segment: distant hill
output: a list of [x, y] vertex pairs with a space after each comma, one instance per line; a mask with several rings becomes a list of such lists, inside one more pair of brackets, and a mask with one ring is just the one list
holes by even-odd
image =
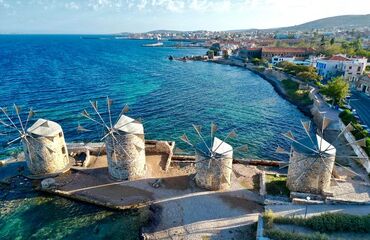
[[[370, 14], [365, 15], [346, 15], [330, 17], [316, 20], [308, 22], [298, 25], [278, 28], [264, 29], [246, 29], [230, 30], [225, 32], [240, 32], [263, 31], [271, 32], [274, 31], [309, 31], [313, 29], [331, 29], [336, 28], [347, 29], [349, 30], [353, 28], [370, 27]], [[197, 32], [202, 32], [206, 30], [187, 31], [169, 30], [156, 30], [150, 31], [145, 33], [159, 34], [164, 33], [172, 33]]]
[[278, 30], [288, 31], [291, 30], [298, 30], [302, 31], [316, 29], [346, 28], [347, 29], [362, 27], [370, 27], [370, 14], [366, 14], [368, 15], [345, 15], [325, 18], [312, 21], [298, 25], [294, 26], [279, 28], [275, 29]]
[[154, 30], [152, 31], [147, 32], [145, 33], [156, 34], [171, 33], [180, 33], [185, 31], [170, 30]]

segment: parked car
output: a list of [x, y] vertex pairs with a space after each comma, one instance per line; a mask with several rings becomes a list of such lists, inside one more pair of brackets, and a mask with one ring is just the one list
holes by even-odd
[[361, 127], [369, 133], [370, 133], [370, 131], [368, 130], [370, 130], [369, 126], [365, 124], [361, 124]]
[[346, 104], [342, 106], [347, 109], [352, 110], [352, 108], [349, 104]]

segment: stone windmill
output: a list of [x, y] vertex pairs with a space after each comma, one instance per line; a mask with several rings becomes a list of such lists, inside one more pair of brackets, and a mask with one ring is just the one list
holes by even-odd
[[[115, 124], [112, 123], [111, 110], [112, 100], [107, 97], [107, 111], [109, 120], [105, 121], [98, 109], [98, 103], [90, 101], [90, 103], [94, 111], [93, 115], [89, 114], [85, 109], [82, 114], [82, 115], [103, 128], [106, 134], [100, 140], [105, 142], [105, 145], [107, 154], [108, 170], [112, 177], [117, 180], [130, 180], [139, 178], [144, 176], [146, 171], [145, 144], [144, 133], [144, 129], [141, 122], [124, 115], [123, 114], [128, 112], [128, 106], [126, 105], [121, 112], [119, 118]], [[80, 126], [78, 128], [79, 131], [90, 131]]]
[[[324, 118], [322, 121], [321, 129], [315, 135], [311, 130], [311, 122], [301, 122], [307, 136], [305, 138], [297, 140], [290, 131], [282, 135], [292, 142], [291, 148], [289, 152], [280, 147], [277, 148], [276, 153], [284, 153], [289, 155], [289, 162], [281, 166], [284, 167], [288, 167], [287, 186], [290, 191], [315, 194], [324, 194], [329, 192], [331, 181], [332, 179], [338, 184], [334, 178], [332, 178], [335, 163], [336, 164], [352, 172], [354, 172], [336, 162], [336, 158], [345, 157], [350, 157], [348, 156], [338, 156], [336, 153], [336, 148], [324, 139], [324, 131], [330, 123], [330, 119]], [[353, 127], [349, 124], [337, 137], [336, 140], [344, 133], [347, 128], [349, 130]], [[362, 140], [358, 141], [358, 143], [365, 142]]]
[[6, 120], [1, 120], [0, 122], [3, 126], [8, 128], [19, 134], [19, 137], [9, 142], [8, 145], [19, 140], [22, 142], [26, 162], [29, 170], [33, 175], [41, 177], [64, 172], [69, 170], [70, 164], [68, 153], [62, 129], [60, 125], [52, 121], [42, 119], [38, 119], [31, 127], [27, 129], [27, 126], [34, 113], [32, 109], [29, 110], [25, 125], [22, 121], [20, 115], [20, 108], [14, 104], [14, 109], [18, 120], [13, 120], [4, 108], [0, 108]]
[[[191, 143], [185, 133], [180, 139], [194, 148], [195, 154], [195, 166], [196, 170], [195, 181], [198, 186], [210, 190], [226, 190], [231, 187], [231, 183], [233, 156], [234, 148], [226, 142], [227, 139], [236, 137], [235, 131], [231, 131], [223, 141], [213, 135], [217, 129], [216, 125], [212, 123], [211, 126], [211, 136], [205, 140], [201, 133], [201, 127], [193, 125], [194, 128], [199, 138], [200, 142], [195, 144]], [[248, 147], [245, 145], [234, 150], [247, 151]]]

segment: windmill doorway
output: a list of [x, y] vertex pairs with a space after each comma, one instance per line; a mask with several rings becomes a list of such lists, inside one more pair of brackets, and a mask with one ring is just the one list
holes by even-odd
[[363, 85], [362, 88], [362, 92], [366, 93], [368, 89], [368, 86], [367, 85]]

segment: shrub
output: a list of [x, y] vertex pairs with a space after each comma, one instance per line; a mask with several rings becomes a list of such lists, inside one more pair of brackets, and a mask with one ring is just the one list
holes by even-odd
[[309, 234], [296, 233], [283, 231], [276, 229], [269, 229], [264, 231], [264, 234], [268, 237], [275, 240], [328, 240], [329, 238], [325, 235], [319, 233]]
[[285, 177], [280, 176], [280, 177], [267, 174], [266, 177], [266, 190], [267, 194], [274, 195], [281, 195], [288, 196], [290, 195], [290, 191], [289, 190], [286, 186], [286, 182], [287, 178]]
[[314, 230], [322, 232], [333, 232], [337, 231], [346, 232], [361, 232], [366, 233], [370, 232], [369, 225], [370, 227], [370, 215], [364, 216], [356, 216], [347, 214], [335, 213], [325, 213], [319, 216], [314, 216], [308, 219], [305, 226], [309, 227]]
[[265, 229], [269, 229], [273, 227], [274, 220], [275, 216], [273, 212], [271, 211], [273, 210], [267, 210], [269, 211], [265, 211], [263, 214], [264, 225]]
[[274, 223], [286, 224], [290, 224], [302, 226], [310, 228], [313, 230], [321, 232], [334, 232], [338, 231], [343, 232], [353, 232], [370, 233], [370, 228], [367, 227], [370, 226], [370, 215], [364, 216], [358, 216], [346, 214], [338, 213], [325, 213], [320, 215], [311, 217], [306, 219], [302, 218], [281, 217], [277, 217], [273, 219]]
[[369, 136], [366, 140], [366, 146], [365, 150], [368, 156], [370, 156], [370, 138]]
[[320, 76], [315, 72], [303, 71], [305, 72], [299, 72], [297, 75], [297, 77], [299, 77], [303, 79], [305, 81], [315, 81], [315, 82], [320, 80]]
[[284, 79], [286, 80], [282, 80], [282, 84], [288, 96], [291, 100], [296, 102], [299, 104], [306, 106], [312, 104], [312, 100], [309, 97], [309, 92], [307, 91], [299, 90], [299, 84], [296, 82], [289, 79]]
[[339, 114], [339, 116], [345, 125], [348, 125], [350, 122], [355, 123], [356, 121], [355, 117], [353, 115], [350, 110], [347, 109], [345, 110]]

